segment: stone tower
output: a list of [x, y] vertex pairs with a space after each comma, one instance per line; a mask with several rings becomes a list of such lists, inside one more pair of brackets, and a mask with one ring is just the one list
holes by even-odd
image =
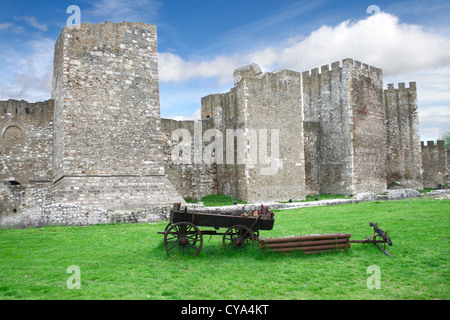
[[52, 97], [55, 102], [53, 175], [53, 186], [52, 195], [55, 202], [66, 202], [109, 209], [132, 209], [157, 205], [164, 205], [184, 201], [165, 176], [162, 149], [158, 71], [156, 26], [141, 23], [108, 23], [102, 24], [83, 24], [78, 27], [65, 27], [55, 45]]
[[398, 84], [398, 89], [395, 89], [393, 84], [388, 84], [387, 90], [384, 90], [385, 99], [387, 142], [388, 149], [387, 156], [387, 173], [388, 185], [399, 185], [405, 187], [419, 189], [423, 189], [422, 167], [421, 146], [419, 132], [419, 121], [417, 100], [416, 83], [410, 81], [408, 89], [403, 82]]
[[303, 106], [305, 122], [306, 152], [306, 178], [310, 187], [307, 192], [311, 194], [325, 193], [350, 195], [360, 192], [384, 192], [386, 188], [386, 132], [382, 74], [381, 70], [351, 59], [346, 59], [341, 62], [337, 62], [308, 71], [302, 73], [303, 85]]
[[[225, 137], [224, 150], [224, 164], [217, 167], [218, 192], [251, 202], [264, 201], [274, 201], [303, 200], [306, 194], [304, 162], [303, 123], [301, 104], [301, 73], [287, 70], [263, 73], [255, 63], [235, 70], [234, 75], [235, 86], [228, 93], [210, 95], [202, 98], [202, 119], [212, 118], [215, 123], [215, 127], [221, 131]], [[239, 150], [244, 150], [244, 159], [239, 159]]]

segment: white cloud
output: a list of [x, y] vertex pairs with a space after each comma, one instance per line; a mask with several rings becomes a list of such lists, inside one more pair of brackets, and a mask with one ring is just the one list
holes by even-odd
[[167, 117], [167, 118], [180, 121], [185, 120], [200, 120], [201, 118], [201, 109], [197, 109], [194, 113], [186, 116], [171, 116]]
[[219, 80], [219, 85], [231, 81], [233, 70], [241, 65], [242, 60], [238, 55], [232, 56], [219, 56], [209, 60], [194, 59], [189, 61], [186, 61], [175, 54], [171, 53], [159, 53], [159, 68], [160, 80], [163, 82], [181, 82], [196, 78], [212, 78], [217, 77]]
[[9, 28], [13, 26], [13, 24], [11, 23], [3, 23], [1, 24], [0, 25], [0, 31], [4, 30], [8, 30]]
[[0, 32], [10, 32], [14, 34], [25, 34], [26, 32], [24, 27], [23, 26], [19, 26], [12, 23], [3, 23], [1, 24], [0, 25]]
[[0, 52], [0, 56], [4, 64], [1, 69], [6, 70], [0, 78], [0, 83], [5, 84], [1, 87], [0, 94], [0, 99], [4, 100], [12, 98], [15, 99], [24, 99], [30, 102], [46, 100], [50, 98], [51, 86], [51, 81], [53, 69], [53, 56], [54, 40], [45, 38], [40, 40], [35, 40], [28, 42], [27, 47], [31, 49], [26, 52], [3, 47]]
[[26, 22], [29, 25], [42, 31], [47, 31], [48, 27], [49, 26], [45, 23], [40, 23], [38, 22], [36, 17], [34, 16], [24, 16], [22, 17], [15, 17], [13, 18], [17, 21], [21, 21], [22, 20]]
[[419, 108], [420, 119], [425, 123], [425, 122], [431, 124], [442, 124], [447, 125], [449, 130], [450, 130], [450, 104], [448, 105], [436, 106], [432, 106], [425, 108], [421, 109]]
[[299, 71], [304, 71], [347, 58], [351, 58], [382, 69], [385, 83], [417, 81], [421, 137], [428, 140], [432, 134], [436, 134], [435, 139], [445, 131], [449, 131], [450, 77], [450, 37], [425, 29], [418, 25], [402, 23], [398, 18], [390, 14], [383, 12], [358, 21], [345, 21], [334, 27], [324, 25], [306, 37], [301, 35], [281, 41], [278, 47], [269, 46], [262, 49], [246, 52], [235, 52], [227, 56], [219, 56], [201, 59], [197, 58], [184, 59], [174, 53], [160, 53], [160, 82], [187, 82], [192, 80], [214, 78], [218, 80], [218, 84], [228, 83], [232, 86], [232, 74], [235, 69], [250, 63], [258, 63], [264, 71], [279, 69], [289, 69]]
[[303, 69], [321, 65], [327, 61], [336, 61], [346, 57], [350, 57], [383, 69], [384, 75], [389, 75], [438, 67], [450, 63], [450, 39], [427, 32], [420, 26], [402, 23], [394, 16], [387, 13], [380, 13], [356, 22], [346, 21], [335, 27], [323, 26], [302, 41], [295, 43], [291, 46], [284, 49], [280, 55], [280, 66], [284, 68]]
[[402, 23], [394, 16], [387, 13], [380, 13], [356, 22], [348, 21], [343, 22], [335, 27], [323, 26], [306, 37], [291, 38], [281, 43], [279, 48], [268, 47], [258, 51], [243, 53], [237, 53], [227, 56], [219, 56], [202, 60], [196, 59], [186, 60], [172, 53], [160, 53], [160, 75], [161, 81], [185, 81], [195, 78], [209, 78], [218, 77], [221, 82], [230, 78], [235, 68], [250, 63], [258, 63], [263, 69], [276, 68], [303, 71], [346, 58], [352, 58], [383, 69], [384, 75], [391, 75], [439, 67], [450, 63], [450, 39], [427, 32], [420, 26]]
[[136, 0], [132, 1], [114, 0], [101, 0], [93, 3], [91, 9], [85, 9], [82, 14], [87, 16], [88, 18], [92, 17], [96, 19], [105, 19], [105, 21], [118, 22], [128, 21], [129, 22], [146, 21], [150, 23], [154, 23], [151, 21], [147, 21], [155, 18], [161, 5], [160, 1], [152, 0]]
[[432, 127], [428, 127], [421, 130], [421, 135], [420, 133], [421, 141], [427, 142], [425, 141], [435, 141], [440, 139], [443, 137], [444, 133], [449, 132], [449, 130], [443, 130], [442, 128], [433, 126]]

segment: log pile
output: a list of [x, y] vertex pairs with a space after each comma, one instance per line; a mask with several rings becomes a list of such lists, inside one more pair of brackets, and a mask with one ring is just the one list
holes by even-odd
[[346, 250], [352, 246], [350, 240], [351, 234], [347, 233], [336, 233], [334, 234], [313, 235], [292, 237], [266, 238], [258, 237], [259, 247], [264, 251], [268, 251], [288, 253], [295, 251], [302, 251], [306, 254], [310, 254], [327, 252], [342, 251]]

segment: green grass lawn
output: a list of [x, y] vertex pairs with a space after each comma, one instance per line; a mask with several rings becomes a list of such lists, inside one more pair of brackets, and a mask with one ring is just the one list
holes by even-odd
[[[372, 202], [335, 206], [307, 208], [276, 212], [274, 230], [261, 231], [261, 235], [267, 237], [343, 232], [352, 234], [352, 239], [362, 239], [374, 233], [368, 222], [378, 222], [378, 226], [388, 231], [394, 245], [386, 248], [393, 256], [388, 257], [371, 244], [353, 244], [349, 252], [329, 253], [317, 255], [294, 254], [290, 255], [264, 254], [256, 247], [244, 251], [224, 252], [221, 246], [221, 237], [204, 237], [203, 249], [197, 257], [168, 258], [162, 243], [163, 236], [157, 234], [168, 223], [104, 225], [85, 227], [48, 227], [40, 229], [12, 230], [0, 230], [0, 299], [207, 299], [211, 300], [228, 299], [449, 299], [449, 247], [448, 243], [450, 200], [434, 200], [429, 197], [400, 201]], [[65, 284], [71, 274], [66, 273], [68, 266], [77, 265], [81, 271], [81, 290], [69, 290]], [[379, 267], [381, 289], [367, 289], [367, 280], [372, 274], [367, 273], [368, 266]]]
[[[238, 199], [233, 199], [232, 197], [225, 195], [219, 194], [215, 194], [217, 195], [209, 195], [201, 199], [201, 201], [204, 205], [208, 207], [217, 206], [228, 206], [233, 205], [235, 201], [239, 204], [245, 204], [247, 203], [243, 201]], [[190, 199], [189, 198], [184, 200], [188, 203], [197, 203], [200, 201], [196, 200]]]

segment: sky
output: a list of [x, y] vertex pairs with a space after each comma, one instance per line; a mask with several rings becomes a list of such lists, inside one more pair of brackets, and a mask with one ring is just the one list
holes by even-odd
[[228, 92], [233, 86], [233, 73], [235, 69], [256, 62], [264, 72], [287, 69], [301, 72], [347, 58], [351, 58], [382, 69], [385, 89], [390, 82], [397, 88], [399, 82], [415, 81], [417, 85], [419, 112], [419, 128], [422, 141], [435, 140], [450, 130], [450, 0], [419, 1], [415, 0], [399, 1], [361, 0], [357, 1], [311, 0], [306, 1], [276, 0], [131, 0], [68, 0], [0, 0], [0, 100], [15, 99], [32, 102], [50, 99], [54, 44], [72, 12], [67, 13], [67, 8], [72, 5], [80, 7], [81, 23], [123, 22], [144, 22], [157, 26], [161, 109], [161, 117], [177, 119], [200, 119], [201, 97], [214, 93]]

